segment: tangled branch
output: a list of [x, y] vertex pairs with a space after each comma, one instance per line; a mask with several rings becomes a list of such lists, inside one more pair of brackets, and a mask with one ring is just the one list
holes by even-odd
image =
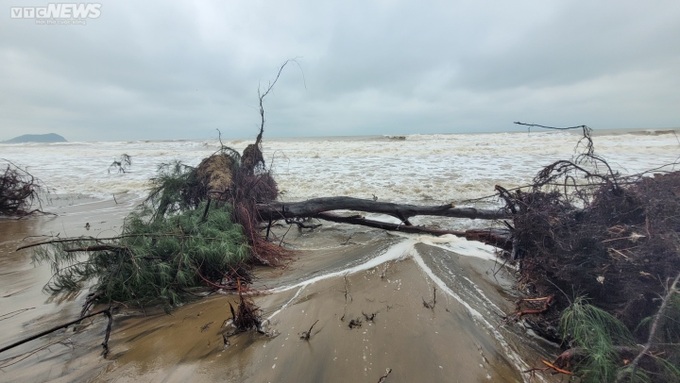
[[35, 200], [39, 201], [39, 197], [38, 193], [40, 188], [34, 176], [5, 159], [0, 159], [8, 163], [3, 173], [0, 177], [0, 215], [19, 216], [24, 216], [40, 210], [29, 210]]

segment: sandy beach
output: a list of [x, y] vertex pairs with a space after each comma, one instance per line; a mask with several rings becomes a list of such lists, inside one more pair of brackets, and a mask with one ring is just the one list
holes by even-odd
[[[0, 380], [9, 382], [32, 381], [154, 382], [215, 381], [246, 382], [378, 382], [383, 376], [385, 382], [505, 382], [542, 381], [521, 372], [552, 352], [537, 341], [527, 341], [523, 328], [504, 325], [501, 315], [512, 310], [512, 276], [494, 261], [456, 254], [439, 248], [426, 237], [397, 236], [374, 230], [348, 233], [341, 227], [331, 225], [312, 233], [290, 232], [286, 237], [287, 246], [295, 250], [293, 258], [284, 268], [256, 268], [252, 291], [262, 292], [252, 296], [273, 336], [250, 332], [231, 336], [227, 347], [223, 341], [224, 323], [230, 318], [229, 303], [236, 304], [238, 296], [214, 294], [168, 313], [123, 309], [115, 315], [109, 356], [105, 359], [100, 356], [106, 321], [103, 316], [86, 321], [82, 326], [60, 331], [2, 354]], [[31, 265], [29, 249], [15, 252], [14, 248], [40, 234], [114, 236], [134, 201], [124, 203], [75, 201], [57, 208], [58, 215], [2, 221], [2, 314], [15, 313], [3, 319], [2, 345], [76, 318], [86, 293], [56, 303], [40, 290], [51, 274], [47, 265]], [[460, 289], [449, 282], [445, 285], [437, 278], [439, 262], [446, 262], [448, 268], [457, 270]], [[476, 307], [464, 290], [484, 298], [487, 309]], [[309, 340], [300, 337], [312, 327]]]

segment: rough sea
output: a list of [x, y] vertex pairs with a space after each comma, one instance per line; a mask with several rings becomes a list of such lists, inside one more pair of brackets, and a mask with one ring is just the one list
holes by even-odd
[[[493, 194], [495, 184], [507, 189], [528, 184], [540, 169], [554, 161], [573, 158], [579, 151], [580, 132], [551, 132], [507, 133], [310, 138], [264, 139], [263, 153], [274, 174], [284, 199], [291, 201], [323, 196], [345, 195], [363, 198], [377, 197], [385, 201], [422, 203], [459, 202]], [[144, 196], [149, 182], [161, 164], [178, 160], [194, 167], [204, 158], [219, 149], [219, 140], [193, 141], [165, 141], [76, 142], [45, 144], [0, 144], [0, 159], [8, 160], [31, 173], [54, 193], [87, 196], [105, 199], [124, 192]], [[606, 159], [614, 169], [624, 174], [634, 174], [675, 162], [680, 154], [680, 140], [674, 132], [641, 131], [628, 133], [621, 131], [608, 134], [601, 133], [594, 136], [596, 153]], [[132, 164], [124, 174], [109, 166], [123, 154], [131, 156]], [[223, 141], [225, 145], [241, 152], [251, 141]]]

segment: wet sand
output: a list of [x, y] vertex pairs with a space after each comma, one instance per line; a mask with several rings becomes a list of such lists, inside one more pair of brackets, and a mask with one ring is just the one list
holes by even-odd
[[[520, 370], [546, 353], [538, 343], [526, 340], [520, 328], [506, 328], [494, 311], [511, 311], [513, 307], [507, 296], [510, 283], [502, 272], [492, 275], [496, 265], [489, 261], [468, 257], [456, 257], [452, 268], [460, 269], [459, 280], [471, 282], [488, 301], [489, 311], [473, 307], [443, 289], [426, 271], [437, 267], [437, 257], [452, 256], [435, 247], [413, 240], [376, 231], [361, 231], [350, 234], [332, 227], [313, 234], [288, 234], [287, 243], [298, 250], [294, 260], [283, 269], [258, 269], [253, 289], [269, 291], [253, 299], [269, 322], [267, 328], [279, 334], [271, 338], [253, 332], [232, 336], [226, 348], [222, 337], [224, 322], [230, 318], [228, 302], [236, 303], [234, 295], [215, 295], [181, 307], [171, 313], [119, 313], [115, 318], [109, 356], [106, 360], [99, 357], [106, 323], [105, 318], [96, 318], [76, 333], [69, 329], [0, 355], [0, 381], [182, 382], [186, 381], [273, 382], [376, 382], [391, 369], [384, 382], [508, 382], [529, 381], [530, 377]], [[32, 267], [28, 252], [12, 252], [20, 238], [63, 228], [71, 235], [116, 232], [125, 214], [110, 215], [115, 205], [103, 205], [65, 208], [58, 218], [39, 217], [19, 222], [0, 221], [2, 235], [0, 251], [2, 306], [0, 315], [26, 307], [36, 307], [0, 322], [5, 330], [0, 337], [1, 346], [42, 329], [76, 318], [84, 295], [61, 303], [50, 302], [40, 289], [50, 276], [46, 266]], [[51, 343], [52, 345], [17, 362], [6, 359]], [[299, 338], [316, 320], [309, 341]], [[382, 262], [370, 262], [376, 255], [393, 254]], [[438, 296], [433, 309], [427, 308], [423, 302], [432, 303], [435, 288]], [[85, 222], [92, 222], [90, 232], [84, 229]]]

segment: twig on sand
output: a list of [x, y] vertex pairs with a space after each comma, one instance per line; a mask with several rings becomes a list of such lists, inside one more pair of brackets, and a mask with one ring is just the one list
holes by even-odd
[[300, 336], [300, 339], [308, 341], [311, 338], [312, 332], [313, 327], [317, 324], [319, 320], [316, 320], [310, 327], [308, 331], [303, 331]]
[[433, 300], [429, 302], [425, 301], [423, 297], [423, 306], [431, 310], [434, 310], [436, 305], [436, 292], [437, 290], [435, 286], [433, 289]]
[[384, 383], [389, 375], [392, 371], [392, 369], [391, 368], [387, 368], [386, 371], [386, 373], [379, 378], [378, 383]]

